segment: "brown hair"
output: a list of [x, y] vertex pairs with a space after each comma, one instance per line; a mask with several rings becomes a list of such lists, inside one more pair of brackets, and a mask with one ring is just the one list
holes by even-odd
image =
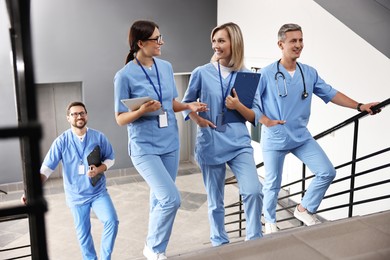
[[75, 106], [82, 106], [87, 114], [87, 110], [84, 104], [84, 103], [77, 101], [69, 103], [66, 109], [67, 115], [68, 117], [70, 113], [70, 109]]
[[144, 41], [148, 39], [153, 33], [155, 29], [160, 27], [157, 24], [152, 21], [143, 20], [139, 20], [134, 22], [129, 31], [128, 40], [130, 50], [126, 58], [126, 60], [125, 64], [134, 59], [136, 52], [139, 50], [138, 41]]

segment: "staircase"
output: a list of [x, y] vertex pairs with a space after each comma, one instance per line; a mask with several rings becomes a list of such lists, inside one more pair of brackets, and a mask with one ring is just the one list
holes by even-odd
[[259, 260], [295, 259], [304, 260], [337, 259], [369, 259], [386, 260], [390, 259], [390, 211], [387, 211], [364, 216], [358, 216], [341, 220], [326, 222], [318, 225], [307, 227], [299, 227], [267, 235], [260, 239], [251, 241], [233, 243], [219, 247], [209, 248], [171, 257], [172, 260], [200, 260], [204, 259], [223, 260], [250, 260], [254, 259]]

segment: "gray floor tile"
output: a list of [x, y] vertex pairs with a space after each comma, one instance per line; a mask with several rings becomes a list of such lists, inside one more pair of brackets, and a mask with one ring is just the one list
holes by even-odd
[[[149, 204], [149, 188], [142, 178], [134, 169], [118, 171], [107, 178], [108, 191], [113, 201], [119, 217], [119, 229], [112, 260], [143, 259], [142, 251], [147, 232]], [[168, 256], [203, 248], [211, 247], [209, 240], [209, 227], [207, 213], [207, 199], [201, 174], [197, 166], [190, 163], [181, 163], [176, 183], [181, 193], [182, 204], [177, 214], [167, 252]], [[77, 241], [70, 209], [66, 206], [61, 179], [49, 179], [44, 188], [44, 193], [48, 203], [48, 211], [45, 218], [48, 251], [50, 259], [61, 260], [82, 259]], [[22, 245], [29, 244], [28, 222], [26, 218], [14, 223], [8, 222], [0, 223], [0, 249]], [[97, 252], [100, 246], [100, 237], [102, 230], [102, 225], [92, 213], [92, 233]], [[1, 198], [1, 206], [11, 205], [20, 205], [19, 201], [22, 191], [17, 191], [8, 193], [7, 199]], [[226, 204], [236, 200], [238, 192], [236, 187], [230, 185], [226, 190]], [[16, 256], [12, 253], [0, 253], [0, 260]], [[21, 250], [18, 254], [30, 254], [30, 248]], [[236, 238], [232, 234], [232, 240], [243, 240], [243, 238]]]

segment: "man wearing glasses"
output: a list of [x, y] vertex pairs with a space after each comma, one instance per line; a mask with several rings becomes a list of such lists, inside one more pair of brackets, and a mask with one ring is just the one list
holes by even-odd
[[[100, 259], [110, 260], [118, 230], [118, 218], [114, 206], [106, 188], [106, 179], [103, 173], [111, 167], [114, 163], [114, 152], [110, 143], [103, 133], [87, 127], [88, 117], [85, 105], [81, 102], [71, 102], [67, 108], [67, 119], [71, 127], [55, 139], [45, 157], [40, 170], [42, 182], [46, 181], [62, 160], [63, 180], [67, 204], [70, 208], [73, 216], [77, 235], [82, 254], [82, 259], [98, 259], [93, 242], [91, 230], [90, 212], [91, 208], [104, 227], [101, 242]], [[21, 200], [26, 203], [25, 195]]]

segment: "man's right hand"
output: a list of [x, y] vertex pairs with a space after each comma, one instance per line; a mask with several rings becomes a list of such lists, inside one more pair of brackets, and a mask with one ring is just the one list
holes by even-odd
[[271, 127], [279, 124], [284, 124], [287, 122], [284, 120], [272, 120], [266, 116], [264, 114], [259, 121], [259, 122], [267, 127]]

